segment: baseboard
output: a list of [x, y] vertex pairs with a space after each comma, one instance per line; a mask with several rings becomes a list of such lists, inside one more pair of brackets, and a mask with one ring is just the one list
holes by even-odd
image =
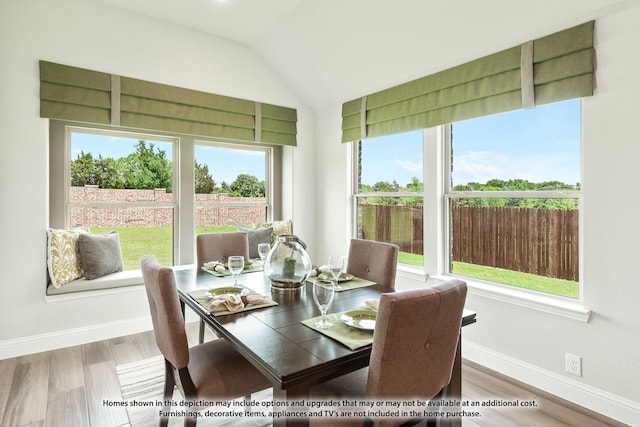
[[467, 359], [520, 381], [608, 417], [633, 426], [640, 426], [640, 403], [632, 401], [556, 373], [542, 369], [536, 366], [470, 342], [463, 341], [463, 357]]
[[0, 360], [3, 359], [62, 348], [141, 332], [149, 330], [153, 327], [149, 316], [144, 317], [134, 318], [121, 321], [117, 321], [47, 333], [7, 340], [0, 341]]

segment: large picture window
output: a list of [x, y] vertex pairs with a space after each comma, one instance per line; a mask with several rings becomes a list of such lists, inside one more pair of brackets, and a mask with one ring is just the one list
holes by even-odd
[[82, 228], [94, 234], [118, 231], [125, 270], [139, 270], [142, 255], [154, 254], [164, 266], [195, 263], [195, 237], [197, 233], [235, 231], [240, 226], [250, 228], [259, 223], [272, 221], [280, 214], [282, 150], [277, 146], [216, 140], [157, 132], [145, 133], [106, 126], [92, 126], [52, 120], [50, 128], [50, 209], [49, 226], [53, 228]]
[[563, 102], [460, 122], [429, 129], [363, 140], [354, 144], [354, 223], [357, 237], [394, 243], [400, 246], [399, 262], [407, 267], [421, 267], [426, 275], [454, 274], [472, 281], [503, 285], [574, 299], [580, 298], [579, 231], [581, 199], [581, 101], [576, 99]]
[[581, 142], [580, 100], [564, 102], [451, 124], [449, 143], [451, 164], [447, 198], [449, 258], [449, 273], [572, 298], [579, 298], [579, 213], [581, 198], [580, 146]]
[[153, 253], [166, 265], [174, 265], [174, 226], [176, 219], [176, 211], [174, 159], [176, 140], [154, 136], [91, 130], [79, 128], [68, 128], [67, 134], [69, 143], [67, 208], [69, 227], [74, 228], [79, 227], [95, 234], [103, 234], [115, 231], [119, 234], [124, 270], [139, 270], [139, 260], [144, 254]]

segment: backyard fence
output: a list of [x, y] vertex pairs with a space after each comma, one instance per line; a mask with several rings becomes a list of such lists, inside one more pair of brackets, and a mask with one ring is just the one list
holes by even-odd
[[[164, 227], [173, 226], [174, 218], [174, 209], [169, 206], [158, 207], [150, 206], [126, 206], [127, 203], [171, 203], [173, 199], [173, 193], [167, 193], [165, 189], [142, 190], [134, 189], [104, 189], [94, 185], [87, 185], [83, 187], [71, 187], [71, 202], [91, 203], [91, 206], [78, 205], [71, 208], [71, 227]], [[195, 194], [196, 212], [196, 226], [247, 226], [266, 221], [266, 198], [232, 197], [225, 193], [216, 194]], [[257, 204], [253, 206], [237, 206], [250, 203]], [[116, 203], [121, 206], [109, 206]]]
[[[575, 281], [579, 280], [578, 269], [578, 210], [520, 208], [508, 207], [481, 207], [459, 206], [452, 208], [451, 223], [451, 247], [453, 260], [473, 264], [501, 268], [549, 277]], [[423, 254], [422, 206], [361, 205], [362, 238], [370, 239], [398, 244], [401, 251], [417, 254]]]

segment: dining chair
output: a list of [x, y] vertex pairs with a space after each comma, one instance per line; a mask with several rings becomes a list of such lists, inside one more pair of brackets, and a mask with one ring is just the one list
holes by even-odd
[[395, 282], [399, 249], [397, 245], [389, 243], [360, 239], [351, 239], [348, 257], [347, 273], [353, 274], [354, 276], [375, 282], [386, 287], [390, 291], [395, 290]]
[[[311, 398], [347, 398], [386, 401], [430, 400], [440, 395], [450, 382], [459, 339], [463, 310], [467, 292], [466, 283], [455, 278], [435, 286], [418, 290], [402, 291], [382, 294], [380, 298], [369, 366], [354, 372], [315, 386], [311, 390]], [[425, 420], [405, 419], [345, 420], [345, 425], [363, 426], [373, 421], [380, 426], [412, 425]], [[314, 424], [321, 425], [326, 419], [313, 420]]]
[[[248, 398], [252, 393], [271, 387], [271, 383], [224, 339], [217, 339], [189, 348], [184, 323], [184, 312], [179, 300], [173, 271], [169, 268], [161, 266], [153, 255], [146, 255], [141, 260], [142, 274], [149, 303], [156, 342], [165, 360], [165, 380], [163, 402], [171, 401], [175, 385], [182, 392], [185, 400], [196, 400], [211, 401], [230, 400], [242, 397]], [[197, 417], [185, 417], [185, 426], [195, 426]], [[168, 417], [161, 417], [159, 426], [163, 427], [168, 425]], [[170, 407], [165, 405], [163, 412], [170, 411]]]
[[250, 260], [249, 253], [249, 242], [247, 232], [229, 232], [225, 233], [213, 233], [197, 234], [196, 240], [197, 264], [198, 274], [206, 274], [201, 268], [205, 262], [216, 261], [225, 262], [229, 256], [236, 255], [240, 255], [244, 256], [246, 261]]
[[[208, 274], [201, 268], [206, 262], [215, 261], [225, 262], [229, 256], [238, 255], [244, 256], [246, 261], [250, 260], [249, 253], [249, 245], [248, 234], [245, 232], [228, 232], [224, 233], [213, 233], [197, 234], [196, 239], [197, 265], [197, 274]], [[199, 325], [199, 330], [198, 343], [204, 343], [205, 323], [201, 318]]]

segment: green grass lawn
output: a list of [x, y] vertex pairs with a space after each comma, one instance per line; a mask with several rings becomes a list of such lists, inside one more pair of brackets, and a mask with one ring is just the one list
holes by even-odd
[[[145, 255], [154, 254], [162, 265], [173, 265], [173, 241], [170, 227], [92, 227], [91, 232], [97, 234], [103, 234], [116, 230], [119, 234], [124, 265], [124, 270], [134, 270], [140, 268], [140, 258]], [[464, 263], [453, 262], [453, 273], [458, 275], [548, 293], [577, 299], [579, 295], [579, 282], [551, 278], [508, 270]], [[400, 251], [399, 258], [400, 263], [418, 266], [423, 266], [423, 256]], [[236, 231], [236, 226], [208, 226], [204, 227], [197, 227], [196, 233], [223, 232]]]
[[[578, 282], [552, 278], [498, 268], [458, 262], [453, 262], [453, 273], [457, 275], [469, 277], [491, 282], [499, 283], [532, 290], [573, 298], [579, 298], [579, 286]], [[399, 262], [411, 265], [423, 266], [423, 255], [412, 254], [405, 252], [399, 252]]]
[[579, 298], [579, 286], [578, 282], [552, 278], [509, 270], [499, 268], [476, 265], [458, 262], [453, 262], [453, 273], [458, 275], [470, 277], [492, 282], [500, 283], [541, 292], [573, 298]]

